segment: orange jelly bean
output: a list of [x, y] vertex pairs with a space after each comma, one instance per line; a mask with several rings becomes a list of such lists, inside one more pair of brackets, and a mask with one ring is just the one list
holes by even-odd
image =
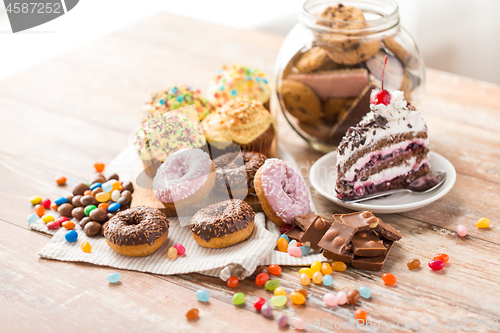
[[294, 291], [290, 294], [290, 298], [293, 303], [299, 305], [304, 304], [306, 300], [306, 298], [303, 294], [299, 292]]
[[419, 259], [412, 259], [408, 261], [407, 266], [410, 270], [415, 269], [419, 267], [420, 267], [421, 263]]
[[288, 242], [283, 238], [279, 238], [277, 242], [278, 249], [280, 252], [284, 252], [286, 253], [288, 249]]
[[281, 267], [279, 265], [275, 264], [272, 264], [268, 266], [269, 273], [273, 275], [280, 275], [282, 271]]
[[92, 195], [92, 191], [91, 190], [87, 190], [84, 192], [84, 196], [88, 195]]
[[107, 212], [107, 209], [109, 205], [108, 203], [100, 203], [98, 206], [98, 208], [103, 210]]
[[397, 280], [397, 279], [393, 274], [387, 273], [385, 273], [382, 275], [382, 279], [386, 285], [392, 285], [396, 284]]
[[83, 252], [88, 253], [92, 252], [91, 251], [91, 247], [90, 243], [89, 243], [85, 241], [83, 241], [80, 246]]
[[62, 176], [60, 176], [55, 179], [55, 180], [58, 185], [63, 185], [65, 184], [67, 180], [66, 177]]
[[333, 271], [341, 272], [346, 270], [347, 268], [346, 264], [342, 262], [338, 261], [336, 261], [331, 264], [331, 266]]
[[36, 213], [39, 217], [42, 217], [43, 216], [45, 212], [45, 208], [42, 205], [38, 204], [36, 205], [35, 205], [34, 209]]
[[190, 310], [186, 313], [186, 318], [189, 319], [194, 319], [198, 317], [199, 315], [199, 310], [195, 308], [194, 308]]
[[58, 207], [60, 207], [56, 204], [54, 202], [51, 206], [51, 209], [55, 211], [58, 211]]
[[62, 227], [63, 227], [68, 230], [71, 230], [75, 228], [75, 223], [71, 221], [66, 221], [62, 223]]
[[365, 324], [367, 320], [367, 313], [366, 311], [361, 309], [357, 309], [355, 312], [355, 315], [357, 322]]
[[238, 286], [239, 282], [239, 278], [235, 276], [232, 276], [228, 278], [227, 282], [227, 286], [231, 288], [234, 288]]
[[447, 263], [449, 260], [449, 256], [446, 254], [443, 253], [439, 253], [434, 256], [434, 260], [441, 260], [445, 262], [443, 263]]

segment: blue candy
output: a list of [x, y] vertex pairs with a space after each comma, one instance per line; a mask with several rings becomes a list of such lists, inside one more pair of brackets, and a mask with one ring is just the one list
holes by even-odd
[[302, 252], [302, 256], [306, 256], [309, 255], [310, 247], [306, 246], [302, 246], [298, 247], [300, 248]]
[[210, 296], [207, 290], [203, 289], [200, 289], [196, 291], [196, 295], [197, 299], [201, 302], [208, 302]]
[[121, 204], [116, 202], [111, 204], [108, 207], [108, 212], [112, 212], [111, 213], [118, 211], [120, 209], [121, 205]]
[[111, 283], [116, 283], [120, 281], [122, 276], [121, 275], [120, 273], [111, 273], [107, 275], [107, 281]]
[[69, 230], [65, 235], [65, 239], [69, 242], [75, 242], [78, 238], [78, 233], [74, 230]]
[[111, 192], [113, 189], [113, 185], [111, 183], [107, 182], [103, 184], [102, 183], [101, 189], [102, 187], [103, 192]]
[[36, 214], [32, 214], [28, 216], [28, 223], [31, 224], [35, 222], [39, 219], [39, 216]]
[[279, 237], [282, 238], [286, 239], [287, 242], [290, 243], [290, 240], [288, 236], [289, 235], [283, 234]]
[[59, 197], [54, 200], [54, 203], [59, 206], [63, 204], [68, 202], [67, 198], [63, 197]]
[[323, 276], [323, 277], [322, 281], [325, 286], [331, 286], [333, 283], [333, 277], [330, 275], [327, 275]]
[[368, 287], [364, 286], [360, 286], [358, 289], [359, 292], [361, 297], [367, 299], [371, 297], [371, 291]]
[[102, 183], [95, 183], [90, 186], [90, 190], [92, 191], [97, 188], [102, 187]]

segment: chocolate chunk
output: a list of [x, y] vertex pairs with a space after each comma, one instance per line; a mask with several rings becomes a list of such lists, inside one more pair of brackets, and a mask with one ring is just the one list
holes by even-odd
[[118, 181], [119, 180], [119, 176], [115, 173], [108, 177], [108, 181], [112, 179], [114, 179]]
[[83, 183], [80, 183], [75, 185], [72, 192], [74, 196], [79, 195], [83, 195], [85, 191], [89, 189], [89, 186], [87, 184]]
[[127, 181], [123, 183], [123, 188], [124, 190], [128, 190], [132, 193], [134, 192], [134, 188], [133, 184], [129, 181]]
[[82, 196], [83, 195], [77, 195], [73, 197], [72, 201], [72, 205], [75, 207], [81, 207], [83, 206], [80, 200], [81, 200]]
[[374, 228], [378, 225], [379, 219], [373, 215], [372, 211], [365, 211], [363, 212], [359, 212], [348, 214], [334, 214], [333, 219], [338, 222], [344, 223], [354, 227], [358, 228], [358, 232], [364, 231], [368, 231]]
[[91, 211], [89, 217], [90, 215], [91, 220], [102, 223], [108, 220], [107, 212], [102, 209], [100, 209], [98, 208]]
[[85, 225], [84, 230], [85, 234], [90, 237], [94, 236], [100, 233], [101, 231], [101, 224], [97, 222], [91, 221]]
[[382, 241], [373, 231], [365, 231], [361, 232], [357, 232], [352, 239], [352, 247], [353, 251], [356, 256], [365, 257], [374, 257], [381, 256], [385, 255], [386, 251], [387, 250]]
[[100, 187], [98, 187], [92, 190], [92, 194], [95, 198], [95, 195], [101, 192], [103, 192], [102, 188]]
[[58, 207], [58, 213], [63, 216], [67, 217], [71, 217], [72, 215], [73, 205], [72, 205], [68, 203], [64, 203]]
[[86, 216], [84, 212], [84, 208], [82, 207], [77, 207], [72, 210], [72, 216], [77, 219], [80, 220], [84, 218]]
[[335, 221], [320, 240], [317, 244], [321, 248], [328, 251], [332, 252], [336, 254], [343, 254], [345, 251], [351, 240], [357, 231], [357, 228]]
[[120, 200], [121, 198], [123, 202], [123, 203], [119, 201], [121, 205], [125, 205], [129, 204], [132, 200], [132, 193], [128, 190], [124, 190], [121, 194]]
[[307, 230], [312, 223], [317, 219], [319, 218], [318, 214], [317, 214], [313, 212], [309, 212], [309, 213], [302, 215], [301, 215], [294, 217], [294, 221], [296, 226], [302, 230]]
[[312, 222], [309, 226], [304, 232], [300, 240], [302, 243], [306, 242], [310, 242], [310, 247], [316, 251], [321, 252], [322, 248], [317, 244], [322, 238], [325, 234], [330, 226], [330, 222], [325, 220], [319, 216], [313, 223]]
[[80, 200], [80, 201], [84, 208], [85, 207], [89, 205], [97, 205], [98, 203], [94, 196], [90, 195], [84, 195]]
[[293, 228], [289, 230], [285, 233], [291, 240], [294, 239], [298, 241], [301, 239], [304, 233], [303, 231], [296, 227], [293, 227]]
[[88, 222], [92, 222], [91, 221], [90, 217], [84, 217], [84, 218], [80, 220], [79, 224], [82, 229], [83, 229]]
[[361, 257], [355, 256], [351, 262], [351, 265], [356, 268], [367, 270], [378, 271], [382, 270], [385, 262], [393, 246], [394, 242], [385, 240], [384, 245], [387, 249], [386, 253], [382, 256], [372, 257]]
[[351, 262], [354, 257], [354, 253], [350, 249], [346, 249], [346, 251], [342, 254], [338, 254], [325, 250], [323, 252], [323, 256], [327, 258], [328, 259], [335, 261], [339, 261], [343, 262], [347, 264], [351, 263]]
[[381, 236], [391, 241], [399, 241], [402, 237], [401, 233], [393, 227], [387, 223], [384, 222], [380, 219], [378, 219], [378, 224], [375, 229]]

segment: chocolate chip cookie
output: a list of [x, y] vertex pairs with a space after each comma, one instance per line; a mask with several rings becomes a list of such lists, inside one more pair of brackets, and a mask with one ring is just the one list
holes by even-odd
[[318, 120], [321, 116], [321, 102], [317, 95], [307, 86], [301, 82], [285, 79], [282, 83], [282, 87], [281, 91], [284, 102], [288, 112], [299, 120], [305, 123], [312, 123]]

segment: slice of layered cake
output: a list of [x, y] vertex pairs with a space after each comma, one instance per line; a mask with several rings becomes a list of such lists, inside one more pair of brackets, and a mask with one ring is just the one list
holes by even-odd
[[374, 89], [371, 94], [370, 103], [370, 112], [355, 126], [349, 128], [338, 147], [337, 154], [337, 173], [336, 192], [338, 197], [342, 199], [357, 198], [374, 193], [394, 189], [407, 187], [410, 182], [419, 177], [430, 172], [429, 143], [426, 124], [418, 111], [404, 100], [404, 93], [400, 91], [389, 91], [381, 89]]

